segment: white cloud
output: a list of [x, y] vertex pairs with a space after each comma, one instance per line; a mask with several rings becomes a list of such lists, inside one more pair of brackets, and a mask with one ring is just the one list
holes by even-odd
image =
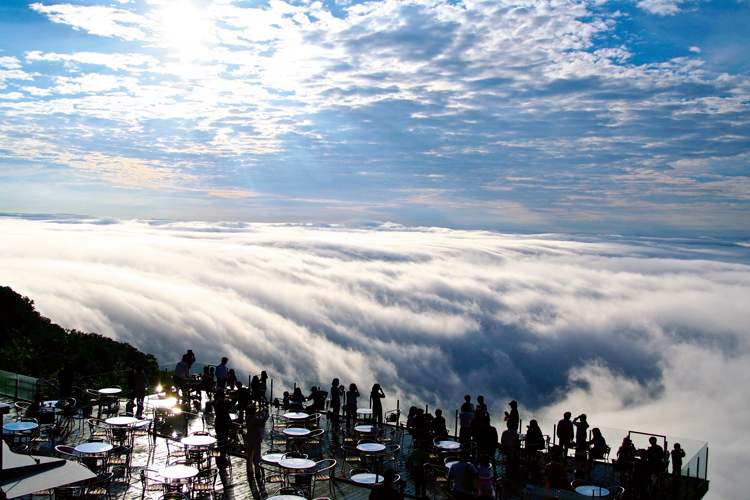
[[[317, 226], [79, 220], [36, 221], [0, 218], [4, 244], [0, 248], [0, 270], [5, 284], [34, 300], [40, 312], [66, 327], [101, 333], [131, 343], [169, 363], [190, 347], [201, 361], [212, 362], [227, 354], [234, 368], [254, 373], [267, 368], [280, 386], [293, 380], [304, 385], [327, 383], [334, 375], [365, 388], [377, 380], [384, 386], [390, 403], [439, 405], [450, 413], [464, 393], [484, 395], [497, 415], [510, 398], [519, 400], [526, 414], [556, 419], [565, 410], [588, 413], [591, 425], [668, 434], [681, 439], [691, 452], [705, 440], [711, 448], [711, 499], [735, 498], [750, 451], [735, 444], [750, 440], [750, 430], [743, 420], [750, 390], [726, 382], [750, 377], [750, 260], [745, 247], [724, 241], [506, 235], [477, 231], [454, 231], [355, 221], [346, 226]], [[615, 450], [620, 434], [608, 434]]]
[[116, 37], [127, 41], [140, 40], [147, 40], [149, 36], [138, 26], [142, 24], [148, 24], [144, 18], [128, 10], [102, 6], [83, 6], [68, 4], [59, 4], [47, 6], [40, 3], [33, 3], [29, 7], [33, 10], [49, 17], [53, 22], [71, 25], [76, 29], [83, 29], [95, 35], [109, 37]]

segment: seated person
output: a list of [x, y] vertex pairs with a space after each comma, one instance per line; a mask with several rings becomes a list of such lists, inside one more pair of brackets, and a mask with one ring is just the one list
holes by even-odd
[[44, 398], [44, 394], [40, 393], [35, 393], [33, 397], [33, 401], [27, 409], [26, 408], [25, 417], [38, 419], [40, 411], [41, 410]]
[[307, 409], [307, 413], [311, 414], [315, 413], [319, 411], [323, 411], [325, 407], [325, 403], [328, 393], [319, 389], [318, 387], [314, 386], [311, 389], [311, 393], [307, 399], [313, 402]]
[[567, 490], [571, 489], [568, 480], [566, 467], [561, 464], [562, 456], [560, 453], [554, 453], [549, 463], [545, 465], [543, 473], [546, 478], [546, 487], [550, 489], [563, 490]]
[[435, 416], [432, 421], [431, 428], [432, 434], [435, 436], [447, 436], [448, 432], [446, 426], [446, 422], [441, 409], [435, 409]]
[[636, 449], [632, 441], [629, 437], [625, 437], [617, 453], [618, 461], [629, 462], [634, 462], [636, 455]]
[[303, 404], [306, 400], [299, 387], [296, 387], [290, 401], [289, 405], [289, 409], [295, 411], [303, 411]]
[[659, 445], [656, 437], [653, 436], [649, 438], [650, 446], [645, 452], [641, 454], [641, 457], [652, 463], [661, 462], [665, 460], [665, 456], [663, 448]]
[[592, 428], [592, 439], [589, 443], [590, 447], [589, 456], [592, 460], [599, 459], [603, 459], [607, 451], [607, 445], [604, 437], [603, 437], [599, 428]]
[[545, 439], [541, 430], [536, 420], [532, 419], [527, 426], [527, 432], [525, 442], [525, 447], [527, 450], [534, 451], [542, 450], [545, 445]]

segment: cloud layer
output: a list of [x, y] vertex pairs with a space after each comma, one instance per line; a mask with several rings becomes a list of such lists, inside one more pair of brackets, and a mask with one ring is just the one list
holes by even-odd
[[65, 327], [102, 333], [156, 355], [162, 363], [173, 362], [190, 347], [202, 362], [215, 362], [227, 354], [233, 367], [252, 374], [266, 368], [279, 384], [327, 384], [334, 375], [365, 390], [376, 381], [383, 385], [391, 403], [439, 405], [450, 413], [465, 394], [484, 394], [497, 416], [511, 397], [521, 402], [524, 414], [558, 419], [563, 410], [588, 413], [595, 426], [656, 432], [710, 443], [712, 498], [733, 498], [750, 453], [740, 444], [750, 438], [744, 410], [750, 400], [750, 389], [736, 382], [750, 377], [750, 310], [750, 257], [747, 247], [720, 240], [532, 236], [400, 226], [360, 221], [344, 225], [280, 225], [64, 219], [36, 220], [1, 218], [0, 271], [4, 284], [34, 299], [40, 312]]
[[99, 215], [275, 221], [338, 221], [358, 217], [473, 228], [481, 227], [539, 231], [720, 232], [744, 232], [750, 195], [747, 49], [746, 27], [750, 14], [745, 3], [651, 0], [638, 2], [558, 1], [497, 2], [406, 0], [351, 2], [269, 0], [252, 4], [227, 0], [94, 3], [37, 2], [10, 8], [0, 36], [0, 160], [3, 164], [0, 211], [36, 213], [91, 213]]

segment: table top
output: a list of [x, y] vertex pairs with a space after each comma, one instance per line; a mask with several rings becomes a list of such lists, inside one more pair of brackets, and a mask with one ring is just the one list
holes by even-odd
[[162, 469], [158, 472], [161, 476], [167, 479], [174, 480], [188, 479], [196, 476], [200, 472], [197, 468], [189, 466], [183, 465], [174, 465]]
[[270, 500], [303, 500], [303, 497], [302, 497], [295, 495], [275, 495], [267, 498]]
[[372, 473], [362, 473], [351, 476], [352, 481], [361, 484], [369, 484], [371, 485], [379, 483], [383, 481], [383, 476]]
[[285, 468], [290, 469], [308, 469], [313, 467], [317, 464], [315, 461], [309, 459], [295, 458], [286, 458], [279, 461], [279, 465]]
[[357, 449], [361, 451], [371, 453], [380, 452], [386, 449], [384, 444], [378, 443], [362, 443], [357, 445]]
[[375, 433], [379, 432], [380, 429], [378, 427], [369, 425], [359, 425], [354, 427], [354, 430], [361, 433]]
[[288, 436], [293, 437], [303, 437], [308, 435], [312, 432], [310, 430], [303, 428], [288, 428], [283, 430], [283, 433]]
[[370, 415], [374, 414], [373, 413], [373, 410], [369, 408], [358, 408], [357, 410], [357, 414]]
[[170, 408], [174, 406], [177, 402], [176, 398], [172, 397], [167, 398], [156, 398], [152, 399], [150, 398], [146, 400], [146, 406], [153, 408]]
[[139, 421], [136, 417], [121, 416], [116, 417], [111, 417], [106, 419], [105, 422], [106, 424], [116, 426], [125, 426], [134, 424]]
[[19, 431], [25, 431], [35, 429], [38, 427], [38, 424], [33, 422], [11, 422], [3, 425], [3, 429], [14, 432]]
[[456, 450], [460, 448], [460, 443], [456, 441], [452, 441], [448, 440], [449, 441], [438, 441], [434, 444], [439, 448], [447, 450]]
[[576, 487], [575, 490], [579, 494], [591, 497], [600, 497], [609, 495], [609, 490], [601, 487], [588, 485]]
[[57, 405], [59, 402], [59, 400], [49, 400], [41, 403], [41, 407], [44, 408], [51, 408], [57, 406]]
[[283, 417], [294, 420], [300, 420], [309, 418], [309, 414], [302, 412], [288, 412], [283, 414]]
[[113, 449], [113, 447], [111, 444], [104, 442], [88, 442], [77, 445], [75, 448], [76, 451], [82, 454], [94, 454], [105, 453]]
[[200, 435], [193, 435], [191, 436], [184, 437], [180, 440], [182, 444], [186, 446], [203, 447], [208, 447], [216, 444], [217, 440], [214, 436]]
[[120, 394], [123, 390], [119, 388], [110, 387], [108, 388], [97, 389], [99, 394], [108, 395]]
[[269, 453], [260, 457], [262, 460], [267, 462], [278, 463], [283, 458], [284, 454], [285, 453]]

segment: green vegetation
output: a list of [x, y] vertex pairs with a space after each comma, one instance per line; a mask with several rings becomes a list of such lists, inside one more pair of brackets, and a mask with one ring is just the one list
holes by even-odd
[[127, 372], [136, 362], [143, 365], [150, 380], [155, 380], [159, 365], [154, 355], [142, 353], [129, 344], [115, 341], [99, 334], [65, 329], [42, 316], [35, 310], [33, 301], [15, 292], [9, 287], [0, 287], [0, 366], [4, 370], [47, 380], [58, 387], [60, 371], [68, 364], [75, 373], [74, 384], [82, 388], [116, 384], [127, 388]]

